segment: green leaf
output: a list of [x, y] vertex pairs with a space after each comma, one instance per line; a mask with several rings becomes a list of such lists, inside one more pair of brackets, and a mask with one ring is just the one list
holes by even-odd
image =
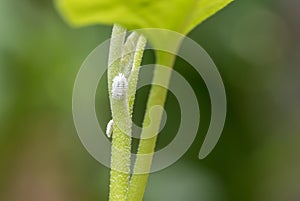
[[69, 23], [75, 26], [80, 26], [94, 24], [106, 24], [111, 25], [116, 23], [128, 28], [129, 29], [152, 28], [159, 28], [172, 30], [184, 34], [186, 34], [203, 21], [223, 8], [233, 0], [126, 0], [55, 0], [58, 8]]

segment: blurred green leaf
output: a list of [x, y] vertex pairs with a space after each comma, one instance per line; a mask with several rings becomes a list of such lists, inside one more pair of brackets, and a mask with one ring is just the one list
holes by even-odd
[[127, 1], [119, 0], [55, 0], [58, 8], [68, 22], [75, 26], [80, 26], [92, 24], [108, 24], [110, 25], [116, 23], [128, 28], [129, 29], [152, 28], [159, 28], [171, 30], [186, 34], [196, 26], [231, 2], [233, 0], [195, 0], [191, 1], [185, 0], [162, 0], [158, 1], [146, 0], [129, 0]]

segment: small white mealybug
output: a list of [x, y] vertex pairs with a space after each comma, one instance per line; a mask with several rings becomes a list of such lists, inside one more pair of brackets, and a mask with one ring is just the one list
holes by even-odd
[[128, 84], [127, 80], [124, 75], [124, 74], [121, 73], [113, 79], [112, 90], [112, 98], [120, 100], [126, 96], [127, 88], [128, 88]]
[[106, 130], [106, 134], [108, 138], [112, 138], [111, 137], [113, 130], [113, 120], [110, 120], [108, 124], [107, 125]]

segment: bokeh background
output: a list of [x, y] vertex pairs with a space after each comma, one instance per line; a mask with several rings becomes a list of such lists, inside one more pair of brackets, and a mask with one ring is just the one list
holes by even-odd
[[[196, 75], [188, 65], [179, 59], [175, 68], [185, 76], [196, 91], [201, 109], [201, 123], [199, 132], [194, 144], [184, 156], [171, 167], [151, 175], [149, 181], [144, 201], [162, 200], [183, 201], [300, 201], [300, 30], [299, 0], [238, 0], [194, 30], [188, 36], [203, 46], [216, 63], [223, 78], [228, 98], [228, 116], [223, 134], [215, 150], [205, 160], [198, 160], [197, 156], [209, 123], [210, 113], [210, 104], [207, 90], [200, 76]], [[91, 157], [80, 142], [73, 124], [72, 113], [72, 89], [76, 74], [85, 57], [99, 44], [110, 37], [111, 26], [91, 26], [78, 29], [70, 28], [58, 15], [51, 0], [0, 0], [0, 201], [96, 201], [107, 200], [109, 181], [109, 170]], [[171, 93], [166, 108], [171, 117], [159, 140], [158, 148], [165, 146], [173, 137], [177, 123], [178, 105]], [[141, 122], [147, 91], [146, 87], [138, 92], [135, 120]], [[100, 124], [103, 128], [110, 118], [107, 98], [98, 106]], [[151, 52], [146, 52], [145, 61], [150, 63], [153, 59]], [[103, 92], [107, 89], [101, 85]]]

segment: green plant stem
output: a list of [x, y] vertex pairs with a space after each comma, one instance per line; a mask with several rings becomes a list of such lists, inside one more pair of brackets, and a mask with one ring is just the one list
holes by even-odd
[[125, 29], [117, 25], [115, 25], [113, 29], [111, 41], [110, 46], [109, 58], [108, 79], [108, 84], [110, 101], [111, 105], [112, 115], [114, 123], [113, 128], [111, 158], [110, 185], [109, 201], [125, 201], [127, 194], [130, 175], [130, 167], [131, 145], [131, 137], [126, 134], [131, 133], [131, 120], [129, 112], [128, 103], [126, 98], [119, 100], [113, 99], [111, 95], [113, 78], [120, 72], [120, 67], [121, 63], [120, 60], [122, 52], [121, 51], [124, 43], [126, 31]]
[[[149, 154], [149, 153], [153, 155], [157, 139], [157, 135], [162, 117], [163, 111], [161, 110], [152, 111], [151, 116], [151, 120], [149, 115], [152, 107], [158, 105], [163, 107], [166, 99], [168, 90], [164, 88], [157, 85], [152, 85], [148, 100], [147, 107], [143, 124], [143, 129], [142, 128], [141, 138], [138, 150], [138, 155], [135, 164], [134, 169], [134, 173], [132, 176], [129, 187], [127, 201], [142, 201], [146, 186], [151, 166], [152, 161], [152, 157], [147, 157], [146, 159], [138, 156], [144, 154]], [[175, 55], [159, 51], [156, 52], [157, 60], [157, 64], [165, 66], [172, 68], [175, 60]], [[153, 79], [153, 83], [159, 83], [163, 82], [168, 85], [171, 75], [171, 71], [167, 71], [165, 74], [158, 73], [158, 70], [155, 70]], [[153, 134], [156, 134], [152, 137], [147, 139], [142, 139]], [[140, 170], [147, 173], [142, 174], [138, 174]], [[144, 129], [146, 127], [151, 124], [150, 129]]]
[[[141, 62], [146, 41], [145, 37], [134, 32], [128, 37], [124, 44], [125, 38], [126, 30], [116, 24], [113, 29], [110, 46], [109, 59], [108, 78], [109, 92], [113, 122], [112, 146], [111, 155], [110, 191], [109, 200], [112, 201], [125, 201], [127, 196], [130, 175], [131, 143], [131, 130], [132, 124], [131, 119], [139, 70], [140, 64]], [[116, 99], [112, 98], [111, 88], [114, 77], [120, 73], [123, 73], [128, 76], [128, 82], [127, 97], [122, 99]]]
[[146, 38], [142, 35], [139, 35], [138, 39], [136, 42], [135, 40], [136, 44], [135, 51], [133, 55], [133, 59], [131, 71], [130, 75], [128, 79], [128, 84], [129, 84], [127, 93], [127, 97], [129, 106], [129, 111], [132, 118], [132, 116], [134, 103], [136, 91], [137, 84], [140, 67], [144, 51], [145, 46], [147, 42]]

